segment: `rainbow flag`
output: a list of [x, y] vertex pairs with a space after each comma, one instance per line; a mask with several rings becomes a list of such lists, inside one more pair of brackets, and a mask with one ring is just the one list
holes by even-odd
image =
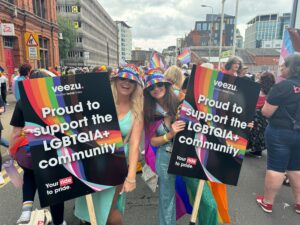
[[191, 53], [189, 49], [185, 49], [181, 54], [177, 56], [177, 59], [180, 60], [180, 61], [182, 64], [186, 64], [191, 62]]
[[[228, 212], [226, 190], [226, 186], [222, 184], [213, 183], [213, 184], [206, 182], [204, 186], [202, 197], [203, 200], [200, 203], [199, 209], [201, 213], [198, 213], [198, 219], [200, 222], [200, 224], [207, 225], [215, 225], [219, 223], [230, 223], [230, 220]], [[176, 201], [176, 218], [177, 220], [186, 214], [191, 214], [193, 209], [194, 199], [196, 195], [197, 188], [198, 184], [198, 180], [196, 179], [185, 177], [180, 176], [176, 176], [175, 186], [176, 194], [175, 193]], [[156, 171], [155, 166], [157, 147], [152, 146], [150, 142], [150, 138], [155, 132], [160, 124], [161, 124], [162, 120], [159, 120], [152, 123], [149, 128], [145, 130], [145, 162], [151, 169], [154, 173]], [[207, 202], [211, 202], [211, 204], [207, 204]], [[216, 204], [213, 204], [215, 200]]]
[[[297, 49], [295, 49], [296, 43], [300, 41], [300, 30], [298, 29], [289, 28], [284, 31], [284, 33], [282, 45], [279, 62], [279, 65], [281, 65], [284, 61], [285, 58], [297, 52]], [[298, 48], [298, 52], [300, 51]]]
[[154, 51], [151, 56], [150, 62], [150, 66], [148, 67], [152, 68], [156, 68], [159, 67], [163, 69], [164, 69], [164, 64], [162, 60], [162, 57], [161, 59], [156, 51]]

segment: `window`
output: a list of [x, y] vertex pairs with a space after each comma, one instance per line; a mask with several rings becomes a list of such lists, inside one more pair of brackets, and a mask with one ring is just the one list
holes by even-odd
[[82, 43], [82, 37], [77, 37], [76, 42], [78, 43]]
[[12, 4], [15, 4], [15, 0], [4, 0]]
[[5, 48], [13, 48], [13, 37], [3, 37], [4, 47]]
[[41, 68], [48, 68], [49, 64], [49, 54], [48, 50], [49, 46], [49, 39], [41, 37], [40, 35], [39, 37], [40, 53], [40, 61], [38, 62], [38, 66]]
[[44, 18], [46, 18], [45, 7], [45, 0], [32, 0], [33, 8], [33, 13], [38, 16]]

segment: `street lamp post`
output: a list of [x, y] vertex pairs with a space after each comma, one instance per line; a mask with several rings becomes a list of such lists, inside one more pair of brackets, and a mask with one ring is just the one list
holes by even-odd
[[236, 35], [237, 25], [238, 9], [239, 0], [236, 0], [236, 4], [235, 15], [234, 32], [233, 43], [233, 55], [235, 55], [236, 47]]
[[214, 21], [213, 17], [214, 19], [213, 11], [213, 7], [208, 5], [203, 5], [205, 4], [201, 5], [201, 7], [206, 7], [211, 9], [212, 17], [212, 23], [210, 31], [209, 40], [209, 60], [210, 62], [211, 52], [211, 48], [212, 42], [211, 42], [213, 30]]
[[225, 0], [222, 0], [222, 4], [221, 19], [220, 34], [220, 38], [219, 53], [219, 57], [218, 68], [220, 71], [220, 58], [222, 50], [223, 33], [223, 28], [224, 24], [223, 26], [224, 20], [224, 6]]

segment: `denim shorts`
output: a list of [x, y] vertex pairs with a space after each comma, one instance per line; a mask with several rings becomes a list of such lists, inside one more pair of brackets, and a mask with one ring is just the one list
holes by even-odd
[[300, 131], [285, 129], [273, 127], [268, 125], [265, 131], [265, 138], [267, 149], [267, 169], [279, 172], [292, 171], [300, 171]]

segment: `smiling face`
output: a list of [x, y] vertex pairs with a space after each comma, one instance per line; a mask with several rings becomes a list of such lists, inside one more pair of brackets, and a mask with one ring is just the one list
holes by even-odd
[[155, 100], [160, 100], [164, 98], [162, 97], [164, 97], [166, 93], [166, 89], [165, 84], [161, 82], [162, 83], [158, 83], [153, 85], [148, 88], [148, 90], [150, 94]]
[[121, 77], [117, 78], [116, 79], [116, 87], [118, 94], [126, 96], [130, 96], [136, 88], [137, 82], [130, 79], [124, 78], [119, 78]]

